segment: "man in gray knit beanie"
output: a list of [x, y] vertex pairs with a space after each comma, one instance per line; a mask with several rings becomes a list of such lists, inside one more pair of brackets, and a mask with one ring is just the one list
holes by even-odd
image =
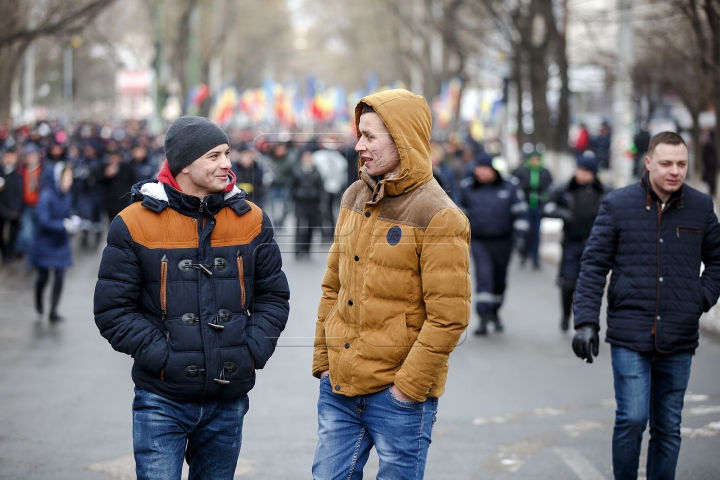
[[184, 116], [177, 119], [169, 128], [165, 137], [164, 146], [169, 170], [183, 193], [202, 198], [212, 193], [222, 192], [228, 185], [228, 176], [232, 176], [229, 158], [229, 140], [225, 132], [207, 118], [196, 116]]
[[220, 128], [205, 118], [186, 116], [173, 123], [165, 136], [166, 161], [156, 180], [141, 181], [133, 187], [133, 203], [117, 215], [111, 223], [98, 274], [94, 300], [95, 320], [100, 332], [115, 350], [133, 357], [132, 376], [136, 391], [132, 404], [133, 444], [137, 480], [179, 480], [186, 460], [191, 480], [234, 480], [242, 442], [243, 421], [249, 406], [248, 394], [256, 382], [255, 370], [266, 366], [288, 319], [290, 294], [280, 251], [268, 216], [237, 187], [230, 163], [228, 138]]

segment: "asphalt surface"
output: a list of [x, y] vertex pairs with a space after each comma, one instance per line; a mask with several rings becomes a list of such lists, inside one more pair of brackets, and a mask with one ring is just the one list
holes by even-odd
[[[559, 292], [554, 283], [556, 267], [546, 264], [541, 271], [522, 269], [512, 260], [506, 304], [501, 312], [507, 331], [482, 338], [465, 336], [451, 356], [447, 392], [441, 399], [426, 471], [426, 479], [519, 479], [595, 480], [612, 478], [610, 445], [614, 413], [613, 390], [608, 344], [603, 344], [594, 365], [583, 364], [570, 350], [570, 336], [559, 332]], [[0, 479], [134, 479], [131, 430], [132, 383], [130, 377], [131, 358], [116, 352], [99, 334], [92, 317], [92, 300], [101, 250], [76, 250], [75, 265], [67, 274], [66, 288], [60, 309], [66, 320], [54, 326], [33, 312], [32, 299], [33, 274], [19, 262], [0, 268]], [[325, 259], [322, 245], [317, 245], [310, 259], [298, 262], [290, 251], [291, 236], [277, 236], [284, 252], [284, 267], [291, 285], [291, 316], [276, 353], [265, 369], [259, 372], [243, 432], [243, 446], [235, 478], [262, 479], [309, 479], [316, 441], [316, 405], [319, 382], [310, 375], [314, 326]], [[677, 472], [677, 479], [720, 479], [720, 338], [704, 333], [694, 361], [683, 418], [684, 437]], [[377, 458], [372, 454], [365, 471], [365, 478], [375, 478]], [[471, 332], [478, 318], [472, 317]]]

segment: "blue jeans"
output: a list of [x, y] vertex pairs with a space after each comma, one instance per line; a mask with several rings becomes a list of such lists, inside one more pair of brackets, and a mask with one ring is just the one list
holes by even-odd
[[222, 402], [179, 403], [145, 390], [136, 389], [133, 404], [133, 440], [137, 480], [180, 480], [184, 456], [189, 466], [189, 480], [233, 479], [241, 447], [243, 419], [250, 405], [247, 395], [237, 400]]
[[675, 478], [675, 471], [681, 442], [680, 429], [682, 408], [691, 370], [692, 353], [686, 352], [664, 355], [651, 352], [638, 352], [612, 344], [611, 352], [617, 408], [612, 443], [613, 471], [616, 480], [637, 479], [643, 432], [650, 420], [650, 434], [646, 473], [648, 480], [670, 480]]
[[32, 247], [35, 235], [35, 225], [36, 221], [35, 208], [25, 205], [20, 218], [20, 229], [17, 240], [16, 246], [16, 250], [26, 255], [27, 265], [32, 269], [32, 264], [31, 257]]
[[362, 479], [364, 466], [374, 444], [379, 458], [378, 480], [423, 479], [428, 449], [431, 442], [431, 433], [437, 414], [438, 398], [429, 398], [424, 402], [404, 401], [396, 398], [389, 387], [373, 394], [351, 397], [333, 393], [328, 375], [320, 379], [320, 391], [318, 403], [318, 432], [319, 440], [313, 464], [313, 479], [318, 480], [343, 479]]

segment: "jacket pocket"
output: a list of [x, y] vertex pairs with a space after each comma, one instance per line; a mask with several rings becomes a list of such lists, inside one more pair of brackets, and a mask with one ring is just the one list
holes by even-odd
[[702, 282], [701, 277], [698, 277], [695, 282], [697, 287], [694, 290], [697, 296], [697, 306], [696, 313], [699, 317], [702, 313], [706, 311], [706, 304]]
[[394, 366], [401, 364], [407, 356], [412, 346], [408, 338], [405, 312], [388, 319], [382, 323], [382, 328], [376, 329], [370, 329], [364, 332], [363, 335], [369, 347], [371, 357], [380, 360], [385, 364], [390, 364]]
[[407, 322], [405, 312], [391, 319], [391, 327], [388, 329], [389, 337], [393, 340], [391, 358], [393, 358], [399, 363], [403, 363], [412, 346], [409, 340], [407, 332]]
[[326, 344], [328, 348], [339, 348], [345, 344], [347, 335], [347, 324], [342, 318], [339, 312], [339, 301], [335, 304], [326, 317], [323, 325], [324, 327]]
[[167, 361], [162, 371], [161, 380], [172, 384], [188, 384], [195, 385], [204, 383], [206, 371], [204, 364], [204, 358], [202, 352], [183, 352], [175, 351], [169, 347]]
[[227, 309], [220, 309], [218, 313], [215, 317], [214, 323], [218, 326], [217, 332], [219, 344], [221, 348], [232, 348], [247, 344], [247, 336], [246, 331], [248, 324], [248, 316], [241, 313], [234, 313]]
[[245, 315], [247, 315], [246, 300], [245, 276], [244, 265], [244, 259], [242, 253], [238, 249], [237, 256], [237, 260], [238, 276], [240, 291], [240, 300], [242, 312]]
[[168, 259], [166, 254], [164, 254], [161, 260], [160, 269], [160, 289], [159, 293], [160, 299], [160, 305], [162, 313], [161, 317], [163, 321], [167, 319], [167, 288], [168, 266]]
[[[159, 375], [160, 379], [161, 380], [165, 381], [165, 368], [164, 366], [161, 370]], [[169, 331], [165, 330], [164, 333], [164, 335], [168, 344], [168, 351], [169, 349]]]
[[628, 280], [626, 276], [622, 274], [619, 274], [616, 282], [612, 286], [608, 294], [608, 302], [609, 306], [615, 307], [619, 305], [622, 299], [625, 295], [624, 292], [628, 285]]
[[684, 227], [678, 227], [677, 226], [676, 231], [677, 238], [681, 238], [685, 235], [699, 235], [702, 233], [700, 229]]
[[243, 381], [247, 378], [252, 376], [254, 372], [254, 360], [247, 345], [233, 348], [225, 348], [221, 349], [221, 357], [223, 369], [218, 378], [228, 381]]

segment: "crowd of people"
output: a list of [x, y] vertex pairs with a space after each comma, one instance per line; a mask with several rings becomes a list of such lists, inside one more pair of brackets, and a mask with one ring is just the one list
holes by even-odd
[[[180, 425], [194, 416], [194, 402], [210, 400], [214, 412], [212, 422], [235, 440], [213, 454], [227, 457], [222, 464], [196, 452], [207, 442], [191, 432], [180, 432], [191, 472], [218, 471], [217, 478], [231, 476], [239, 453], [242, 426], [255, 369], [265, 366], [289, 315], [289, 289], [275, 235], [294, 234], [296, 259], [309, 259], [316, 230], [330, 247], [319, 307], [312, 372], [322, 383], [318, 405], [319, 439], [313, 470], [315, 478], [329, 478], [333, 472], [360, 469], [374, 445], [383, 471], [423, 471], [433, 422], [447, 374], [447, 359], [469, 321], [472, 303], [479, 319], [476, 336], [505, 330], [500, 318], [512, 250], [517, 249], [522, 267], [529, 261], [539, 270], [540, 219], [551, 216], [563, 220], [562, 258], [557, 278], [562, 306], [561, 331], [567, 332], [574, 314], [573, 352], [589, 364], [598, 353], [600, 307], [609, 271], [607, 322], [618, 408], [613, 439], [613, 468], [617, 478], [635, 478], [644, 428], [652, 425], [647, 472], [674, 473], [680, 445], [680, 411], [698, 338], [698, 317], [716, 303], [720, 290], [720, 229], [711, 198], [685, 185], [689, 153], [683, 137], [667, 131], [650, 138], [641, 181], [614, 191], [598, 179], [598, 169], [608, 166], [589, 149], [577, 153], [573, 177], [554, 182], [539, 146], [527, 149], [522, 163], [509, 175], [494, 156], [476, 141], [432, 141], [430, 111], [423, 98], [401, 89], [363, 98], [356, 109], [357, 139], [325, 132], [286, 138], [245, 130], [225, 132], [204, 117], [182, 116], [162, 135], [153, 134], [142, 124], [131, 122], [116, 128], [86, 123], [70, 127], [44, 124], [1, 132], [0, 206], [2, 261], [8, 265], [22, 257], [36, 272], [35, 309], [45, 313], [45, 290], [53, 272], [49, 321], [63, 320], [58, 310], [66, 270], [72, 263], [71, 236], [78, 234], [81, 248], [102, 245], [106, 224], [110, 224], [95, 296], [95, 322], [116, 350], [133, 355], [136, 389], [134, 427], [164, 438], [155, 417]], [[134, 436], [138, 478], [157, 478], [167, 453], [145, 433]], [[420, 411], [421, 437], [390, 410], [398, 408]], [[342, 425], [351, 420], [372, 433], [367, 440], [344, 435]], [[356, 421], [358, 401], [377, 419]], [[353, 444], [362, 449], [359, 463], [345, 454]], [[470, 295], [470, 255], [475, 273], [475, 298]], [[404, 459], [400, 466], [385, 462], [398, 455]], [[335, 226], [348, 234], [334, 235]]]
[[35, 289], [35, 308], [40, 315], [45, 312], [44, 292], [52, 270], [54, 276], [49, 313], [49, 320], [54, 322], [62, 319], [58, 311], [65, 271], [72, 263], [71, 235], [80, 234], [83, 248], [102, 243], [105, 217], [112, 218], [130, 203], [129, 189], [138, 181], [154, 177], [163, 150], [154, 143], [154, 138], [139, 130], [113, 136], [112, 131], [102, 126], [86, 124], [79, 125], [71, 136], [59, 126], [42, 123], [31, 127], [24, 126], [9, 132], [0, 131], [0, 150], [2, 154], [2, 169], [0, 173], [0, 243], [3, 264], [8, 265], [24, 257], [28, 268], [37, 270]]
[[[165, 160], [163, 145], [164, 133], [152, 133], [145, 123], [132, 121], [115, 125], [84, 122], [70, 125], [53, 122], [41, 122], [12, 129], [0, 129], [0, 248], [3, 266], [24, 261], [27, 269], [37, 269], [35, 308], [39, 314], [45, 313], [44, 294], [51, 270], [54, 275], [49, 319], [54, 322], [61, 319], [57, 309], [62, 290], [64, 272], [72, 263], [71, 239], [77, 236], [80, 248], [92, 249], [102, 244], [110, 221], [132, 202], [130, 191], [136, 183], [157, 178]], [[253, 129], [229, 130], [231, 162], [237, 185], [245, 192], [246, 198], [265, 210], [279, 234], [294, 238], [297, 259], [309, 258], [311, 243], [316, 239], [328, 244], [332, 242], [341, 197], [346, 188], [358, 178], [356, 140], [348, 135], [321, 132], [310, 135], [264, 135]], [[433, 142], [434, 175], [453, 200], [458, 201], [458, 184], [481, 146], [470, 138], [466, 141]]]
[[[94, 248], [103, 243], [107, 224], [132, 201], [130, 191], [135, 183], [157, 178], [165, 160], [164, 133], [152, 133], [143, 122], [128, 122], [116, 125], [85, 123], [66, 125], [45, 122], [0, 132], [1, 169], [0, 174], [0, 245], [4, 265], [24, 257], [28, 268], [37, 268], [36, 310], [42, 314], [44, 289], [50, 269], [55, 274], [49, 319], [56, 320], [64, 270], [72, 263], [69, 242], [72, 235], [78, 235], [81, 248]], [[559, 216], [546, 207], [554, 185], [551, 173], [543, 164], [542, 147], [528, 149], [521, 164], [510, 173], [492, 163], [497, 160], [471, 137], [430, 141], [431, 172], [447, 195], [473, 217], [473, 255], [476, 266], [476, 310], [481, 320], [475, 334], [485, 334], [490, 323], [498, 332], [503, 328], [498, 313], [506, 287], [506, 274], [513, 247], [517, 248], [522, 266], [528, 261], [539, 270], [540, 223], [543, 216]], [[229, 130], [230, 159], [237, 184], [247, 198], [267, 212], [278, 234], [293, 242], [296, 259], [309, 259], [313, 242], [332, 243], [342, 193], [358, 178], [358, 157], [353, 136], [330, 133], [279, 135], [262, 134], [252, 129]], [[563, 330], [567, 330], [573, 283], [568, 276], [568, 261], [563, 260], [558, 282], [563, 292]], [[598, 183], [595, 176], [602, 163], [594, 155], [587, 140], [586, 150], [577, 156], [577, 163], [593, 173], [591, 183]], [[44, 238], [53, 229], [47, 224], [49, 204], [53, 206], [52, 219], [64, 224], [55, 230], [52, 243]], [[67, 192], [62, 191], [59, 171], [65, 169], [73, 180]], [[597, 202], [579, 207], [589, 207], [587, 235], [597, 209]], [[570, 252], [574, 233], [566, 234], [564, 250]], [[56, 210], [61, 195], [67, 208]], [[45, 189], [48, 201], [40, 201]], [[557, 198], [550, 203], [553, 208], [558, 205]], [[581, 148], [582, 134], [575, 146]]]
[[[64, 271], [71, 263], [70, 237], [77, 234], [81, 248], [93, 248], [103, 243], [108, 223], [132, 201], [130, 193], [133, 184], [157, 177], [165, 160], [164, 133], [152, 133], [143, 122], [130, 122], [116, 125], [81, 123], [70, 126], [44, 122], [11, 130], [0, 130], [0, 249], [5, 266], [23, 257], [28, 269], [37, 268], [36, 311], [44, 312], [43, 297], [49, 269], [55, 274], [49, 319], [60, 319], [57, 311]], [[590, 136], [581, 124], [573, 146], [579, 171], [570, 179], [555, 179], [543, 163], [543, 149], [526, 147], [522, 163], [511, 172], [471, 137], [429, 141], [433, 175], [447, 195], [469, 215], [473, 229], [472, 251], [475, 265], [476, 311], [480, 319], [475, 334], [485, 335], [489, 324], [502, 331], [503, 325], [498, 314], [507, 284], [507, 271], [513, 248], [518, 252], [520, 265], [540, 269], [540, 225], [543, 217], [555, 217], [564, 220], [563, 251], [557, 282], [561, 292], [561, 330], [569, 330], [574, 287], [581, 255], [603, 195], [611, 189], [598, 179], [598, 170], [608, 166], [610, 130], [605, 122], [597, 136]], [[331, 245], [342, 194], [358, 177], [358, 157], [353, 136], [332, 133], [298, 134], [261, 134], [254, 129], [229, 130], [230, 158], [237, 185], [247, 198], [267, 212], [278, 234], [287, 237], [286, 243], [293, 242], [296, 259], [309, 259], [314, 240]], [[73, 178], [68, 193], [61, 190], [61, 169]], [[62, 229], [48, 225], [49, 205], [53, 205], [52, 219], [64, 224]], [[59, 212], [60, 196], [68, 207]], [[647, 150], [647, 146], [638, 138], [638, 149]], [[45, 238], [55, 228], [53, 241]], [[47, 200], [40, 202], [44, 189]]]
[[[76, 216], [72, 233], [78, 234], [82, 248], [92, 248], [102, 243], [107, 225], [120, 211], [131, 203], [130, 190], [135, 183], [157, 177], [165, 158], [162, 133], [154, 135], [143, 123], [129, 122], [114, 126], [91, 123], [81, 123], [70, 126], [44, 122], [11, 130], [0, 130], [0, 153], [3, 159], [0, 175], [0, 242], [3, 263], [7, 264], [24, 257], [29, 267], [33, 267], [33, 245], [35, 237], [38, 200], [44, 187], [52, 185], [54, 167], [60, 163], [72, 170], [73, 182], [69, 192], [71, 217]], [[245, 191], [246, 198], [266, 210], [276, 228], [293, 227], [285, 223], [294, 216], [297, 237], [296, 253], [301, 258], [306, 256], [315, 233], [323, 242], [331, 242], [341, 196], [347, 186], [357, 180], [357, 153], [353, 150], [356, 142], [352, 136], [320, 132], [312, 135], [261, 135], [252, 129], [230, 130], [232, 167], [239, 188]], [[459, 201], [459, 181], [466, 175], [474, 157], [483, 147], [469, 138], [465, 141], [450, 140], [432, 143], [433, 172], [453, 201]]]

